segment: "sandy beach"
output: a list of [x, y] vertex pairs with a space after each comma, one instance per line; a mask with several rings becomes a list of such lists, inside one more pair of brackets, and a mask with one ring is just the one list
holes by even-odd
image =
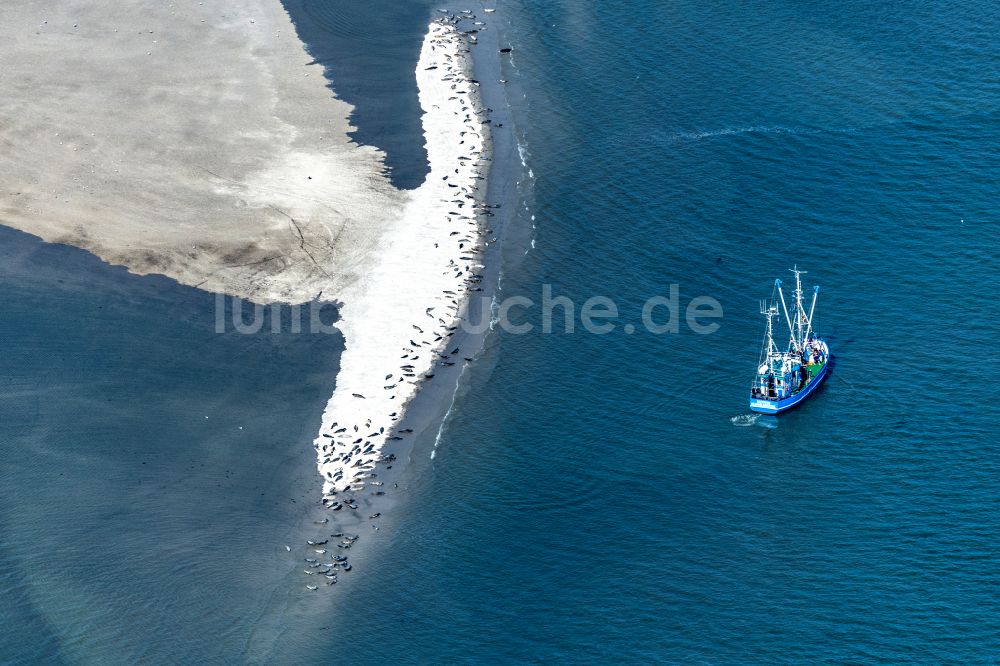
[[262, 302], [337, 301], [345, 347], [335, 388], [314, 445], [326, 497], [348, 488], [360, 489], [379, 461], [394, 428], [421, 384], [434, 379], [435, 371], [462, 365], [466, 356], [448, 345], [460, 322], [469, 294], [480, 290], [483, 243], [481, 221], [491, 214], [484, 196], [491, 149], [486, 109], [480, 101], [469, 52], [477, 37], [455, 26], [475, 15], [440, 16], [429, 25], [415, 70], [429, 170], [424, 184], [412, 191], [397, 190], [388, 181], [381, 151], [348, 141], [350, 105], [334, 98], [319, 66], [312, 63], [279, 2], [259, 0], [236, 11], [218, 1], [189, 6], [155, 4], [126, 7], [16, 3], [0, 8], [0, 20], [11, 37], [5, 76], [13, 93], [0, 104], [3, 141], [0, 222], [52, 241], [75, 245], [137, 273], [160, 273], [187, 285]]
[[424, 184], [410, 194], [403, 213], [387, 237], [384, 253], [368, 273], [343, 292], [342, 329], [346, 343], [336, 390], [328, 406], [316, 445], [327, 494], [365, 480], [380, 458], [380, 450], [421, 382], [432, 380], [438, 363], [447, 367], [464, 363], [461, 351], [449, 347], [449, 339], [456, 330], [469, 292], [477, 288], [481, 248], [479, 217], [486, 213], [482, 188], [489, 161], [489, 136], [475, 83], [471, 81], [471, 65], [467, 39], [450, 24], [434, 22], [426, 36], [416, 71], [430, 171]]
[[331, 94], [321, 65], [313, 64], [279, 1], [255, 0], [235, 5], [217, 0], [183, 3], [66, 3], [13, 1], [0, 6], [3, 96], [0, 104], [0, 222], [55, 242], [77, 245], [138, 274], [161, 273], [184, 284], [263, 302], [303, 303], [318, 296], [333, 298], [374, 263], [382, 235], [402, 212], [405, 197], [386, 181], [380, 150], [348, 140], [350, 106]]

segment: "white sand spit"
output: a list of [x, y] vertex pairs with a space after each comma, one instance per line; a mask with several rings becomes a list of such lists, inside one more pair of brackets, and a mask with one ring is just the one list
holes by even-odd
[[474, 85], [470, 84], [471, 66], [464, 37], [448, 24], [432, 23], [416, 69], [430, 171], [423, 185], [410, 193], [402, 215], [385, 235], [379, 260], [362, 278], [343, 291], [342, 328], [346, 343], [335, 393], [327, 405], [320, 435], [315, 442], [327, 494], [361, 482], [381, 457], [381, 449], [422, 378], [434, 372], [435, 362], [450, 351], [447, 347], [451, 330], [458, 326], [474, 276], [481, 267], [477, 260], [461, 257], [479, 256], [480, 230], [477, 219], [490, 147], [484, 111]]
[[0, 82], [0, 222], [52, 241], [76, 245], [137, 273], [162, 273], [182, 283], [259, 302], [303, 303], [318, 296], [342, 302], [340, 326], [346, 343], [336, 387], [315, 442], [326, 495], [360, 483], [382, 457], [381, 450], [422, 379], [441, 361], [480, 269], [480, 226], [490, 145], [484, 110], [471, 77], [470, 38], [444, 19], [430, 24], [416, 71], [430, 173], [419, 189], [401, 192], [388, 183], [382, 152], [349, 141], [349, 105], [332, 97], [321, 67], [312, 63], [278, 0], [104, 3], [87, 0], [7, 0], [0, 4]]

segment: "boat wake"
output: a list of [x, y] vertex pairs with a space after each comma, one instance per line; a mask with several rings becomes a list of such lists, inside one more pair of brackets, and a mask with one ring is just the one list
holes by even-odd
[[823, 133], [849, 133], [857, 130], [849, 127], [841, 128], [818, 128], [754, 125], [741, 127], [728, 127], [712, 130], [689, 132], [679, 132], [668, 135], [664, 139], [666, 143], [676, 143], [688, 141], [694, 141], [719, 137], [760, 134], [761, 135], [813, 135]]
[[699, 132], [682, 132], [673, 135], [669, 138], [675, 141], [690, 140], [696, 140], [724, 136], [751, 134], [793, 134], [800, 133], [796, 130], [791, 128], [780, 126], [750, 126], [746, 127], [726, 128]]
[[749, 427], [755, 425], [758, 421], [761, 415], [759, 414], [740, 414], [730, 418], [730, 422], [735, 426], [740, 427]]

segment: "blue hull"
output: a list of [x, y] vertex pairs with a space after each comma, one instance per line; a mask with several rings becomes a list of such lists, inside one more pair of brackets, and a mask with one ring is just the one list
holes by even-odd
[[771, 400], [755, 398], [750, 398], [750, 411], [767, 414], [776, 414], [792, 408], [802, 402], [810, 395], [814, 392], [826, 376], [830, 363], [828, 358], [821, 370], [806, 386], [803, 390], [789, 397], [779, 400]]

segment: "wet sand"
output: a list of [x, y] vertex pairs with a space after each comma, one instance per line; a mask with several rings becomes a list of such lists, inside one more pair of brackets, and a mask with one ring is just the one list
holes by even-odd
[[0, 43], [5, 94], [0, 100], [0, 222], [48, 240], [79, 246], [139, 274], [160, 273], [188, 285], [265, 302], [303, 303], [319, 295], [332, 299], [374, 264], [382, 235], [402, 211], [405, 197], [386, 181], [381, 152], [348, 140], [350, 106], [332, 97], [321, 65], [312, 63], [281, 4], [275, 0], [251, 0], [237, 6], [217, 0], [171, 4], [148, 2], [131, 3], [31, 2], [16, 0], [0, 5]]
[[16, 86], [0, 108], [3, 133], [0, 222], [49, 240], [79, 246], [137, 273], [161, 273], [184, 284], [263, 302], [337, 301], [346, 345], [335, 392], [324, 415], [325, 433], [317, 439], [321, 471], [329, 489], [345, 488], [368, 471], [417, 387], [434, 376], [435, 363], [451, 364], [443, 350], [478, 279], [483, 192], [490, 151], [484, 111], [471, 75], [470, 47], [477, 40], [443, 17], [430, 24], [416, 71], [430, 173], [422, 187], [404, 192], [389, 185], [380, 151], [347, 140], [349, 106], [331, 96], [319, 65], [312, 65], [283, 8], [272, 0], [260, 0], [236, 11], [217, 1], [182, 7], [156, 4], [124, 7], [15, 3], [0, 8], [0, 21], [8, 35], [9, 74]]
[[[417, 436], [442, 419], [467, 360], [480, 350], [484, 332], [470, 335], [457, 329], [468, 313], [469, 297], [490, 297], [500, 262], [484, 267], [484, 258], [495, 255], [493, 213], [486, 180], [492, 161], [490, 113], [480, 96], [470, 55], [480, 39], [467, 32], [476, 16], [440, 17], [430, 24], [416, 71], [429, 172], [423, 185], [409, 192], [390, 186], [379, 150], [347, 141], [349, 106], [332, 97], [319, 66], [311, 65], [284, 11], [260, 2], [235, 14], [211, 2], [194, 7], [150, 6], [147, 11], [25, 5], [0, 9], [12, 36], [13, 70], [23, 93], [0, 104], [4, 146], [0, 221], [51, 241], [77, 245], [137, 273], [159, 272], [185, 284], [264, 302], [338, 301], [345, 344], [336, 386], [315, 442], [326, 503], [348, 508], [335, 516], [361, 534], [377, 534], [379, 506], [393, 504], [398, 476]], [[56, 71], [41, 85], [49, 94], [31, 93], [41, 74], [38, 66]], [[409, 404], [430, 381], [432, 387], [414, 403], [419, 409], [402, 425]], [[489, 308], [476, 301], [472, 320], [478, 322]], [[513, 138], [504, 136], [504, 152], [513, 152]], [[506, 191], [501, 199], [511, 212], [514, 202]], [[495, 36], [482, 34], [495, 50]]]

